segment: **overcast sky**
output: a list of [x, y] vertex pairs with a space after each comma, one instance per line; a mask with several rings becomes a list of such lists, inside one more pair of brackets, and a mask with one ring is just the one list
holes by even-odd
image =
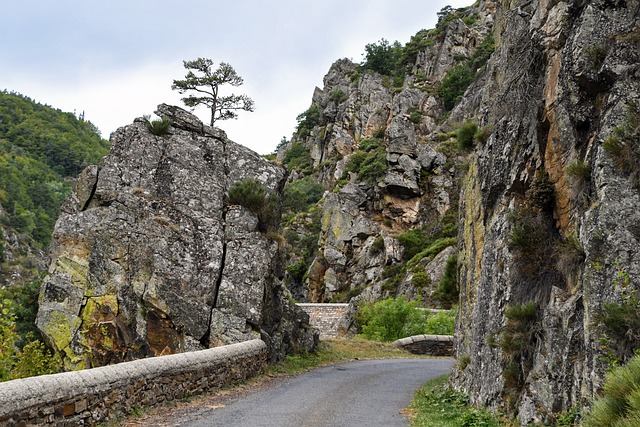
[[[231, 1], [211, 0], [110, 0], [106, 1], [78, 0], [22, 0], [3, 3], [3, 21], [0, 27], [0, 88], [21, 93], [39, 102], [68, 112], [85, 113], [85, 118], [95, 124], [106, 139], [117, 128], [131, 123], [134, 118], [152, 113], [161, 102], [182, 106], [180, 94], [170, 88], [173, 79], [183, 78], [186, 72], [181, 61], [204, 57], [212, 59], [216, 67], [220, 61], [230, 63], [244, 79], [244, 85], [229, 89], [238, 94], [248, 94], [255, 102], [256, 112], [241, 112], [238, 120], [219, 121], [215, 124], [225, 130], [230, 138], [263, 154], [272, 152], [283, 136], [290, 138], [296, 125], [295, 116], [309, 108], [315, 86], [322, 87], [322, 80], [332, 63], [343, 57], [361, 63], [365, 45], [384, 39], [406, 43], [418, 30], [433, 28], [437, 20], [436, 13], [444, 6], [462, 7], [472, 4], [473, 0], [314, 0], [235, 0]], [[209, 120], [209, 111], [201, 108], [194, 111], [206, 124]]]

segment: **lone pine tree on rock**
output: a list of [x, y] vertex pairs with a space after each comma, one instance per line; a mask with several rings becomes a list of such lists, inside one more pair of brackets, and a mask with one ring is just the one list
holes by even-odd
[[239, 86], [243, 84], [243, 80], [231, 65], [221, 62], [218, 68], [213, 72], [213, 61], [206, 58], [199, 58], [191, 61], [183, 61], [184, 67], [189, 70], [183, 80], [174, 80], [171, 88], [183, 94], [191, 90], [197, 94], [191, 94], [182, 99], [186, 106], [194, 108], [199, 105], [206, 105], [211, 111], [211, 127], [218, 120], [237, 119], [237, 110], [254, 111], [254, 101], [246, 95], [235, 95], [219, 96], [219, 86], [226, 84], [233, 86]]

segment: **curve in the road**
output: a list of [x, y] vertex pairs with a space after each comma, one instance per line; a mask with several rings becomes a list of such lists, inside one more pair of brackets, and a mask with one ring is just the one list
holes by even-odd
[[416, 389], [430, 379], [449, 372], [454, 360], [443, 359], [394, 359], [357, 361], [316, 369], [301, 375], [290, 378], [270, 388], [246, 395], [227, 403], [224, 407], [199, 412], [198, 418], [178, 424], [183, 427], [239, 426], [244, 427], [339, 427], [378, 426], [383, 427], [407, 426], [408, 422], [400, 411], [408, 405]]

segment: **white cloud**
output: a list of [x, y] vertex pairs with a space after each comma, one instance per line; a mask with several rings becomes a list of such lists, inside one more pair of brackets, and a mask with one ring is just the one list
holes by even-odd
[[[290, 137], [295, 128], [296, 116], [309, 107], [314, 87], [322, 85], [322, 79], [333, 61], [346, 57], [360, 63], [365, 45], [383, 38], [404, 43], [420, 29], [434, 27], [437, 11], [447, 4], [458, 7], [470, 4], [471, 0], [440, 1], [404, 0], [393, 2], [378, 0], [341, 2], [337, 0], [309, 3], [296, 1], [262, 2], [239, 0], [227, 5], [201, 0], [178, 2], [139, 0], [133, 3], [116, 0], [104, 4], [84, 3], [80, 6], [69, 0], [61, 0], [48, 10], [40, 8], [40, 2], [25, 0], [6, 7], [6, 15], [24, 17], [0, 27], [0, 48], [5, 59], [0, 65], [0, 89], [13, 90], [65, 111], [85, 112], [85, 117], [97, 125], [105, 138], [118, 127], [128, 124], [136, 117], [153, 112], [159, 102], [181, 105], [180, 95], [170, 89], [172, 80], [184, 76], [182, 61], [200, 56], [231, 63], [245, 80], [245, 85], [234, 89], [234, 93], [245, 93], [255, 100], [255, 113], [241, 112], [240, 119], [218, 123], [231, 139], [262, 153], [271, 152], [283, 136]], [[205, 122], [209, 121], [208, 111], [196, 110], [197, 115]]]

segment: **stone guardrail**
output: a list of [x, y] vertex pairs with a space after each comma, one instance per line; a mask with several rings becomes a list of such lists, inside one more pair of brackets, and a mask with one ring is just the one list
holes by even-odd
[[45, 425], [66, 426], [91, 425], [118, 417], [141, 407], [152, 407], [164, 402], [198, 394], [238, 382], [262, 372], [267, 362], [267, 349], [265, 343], [260, 339], [199, 351], [155, 357], [96, 368], [27, 378], [0, 383], [0, 426]]
[[453, 356], [453, 351], [454, 337], [449, 335], [417, 335], [396, 340], [392, 344], [393, 346], [405, 349], [414, 354], [423, 354], [435, 356]]
[[320, 333], [320, 338], [337, 338], [340, 334], [338, 328], [340, 322], [346, 315], [349, 304], [343, 303], [298, 303], [297, 305], [305, 311], [310, 317], [310, 325], [316, 328]]

